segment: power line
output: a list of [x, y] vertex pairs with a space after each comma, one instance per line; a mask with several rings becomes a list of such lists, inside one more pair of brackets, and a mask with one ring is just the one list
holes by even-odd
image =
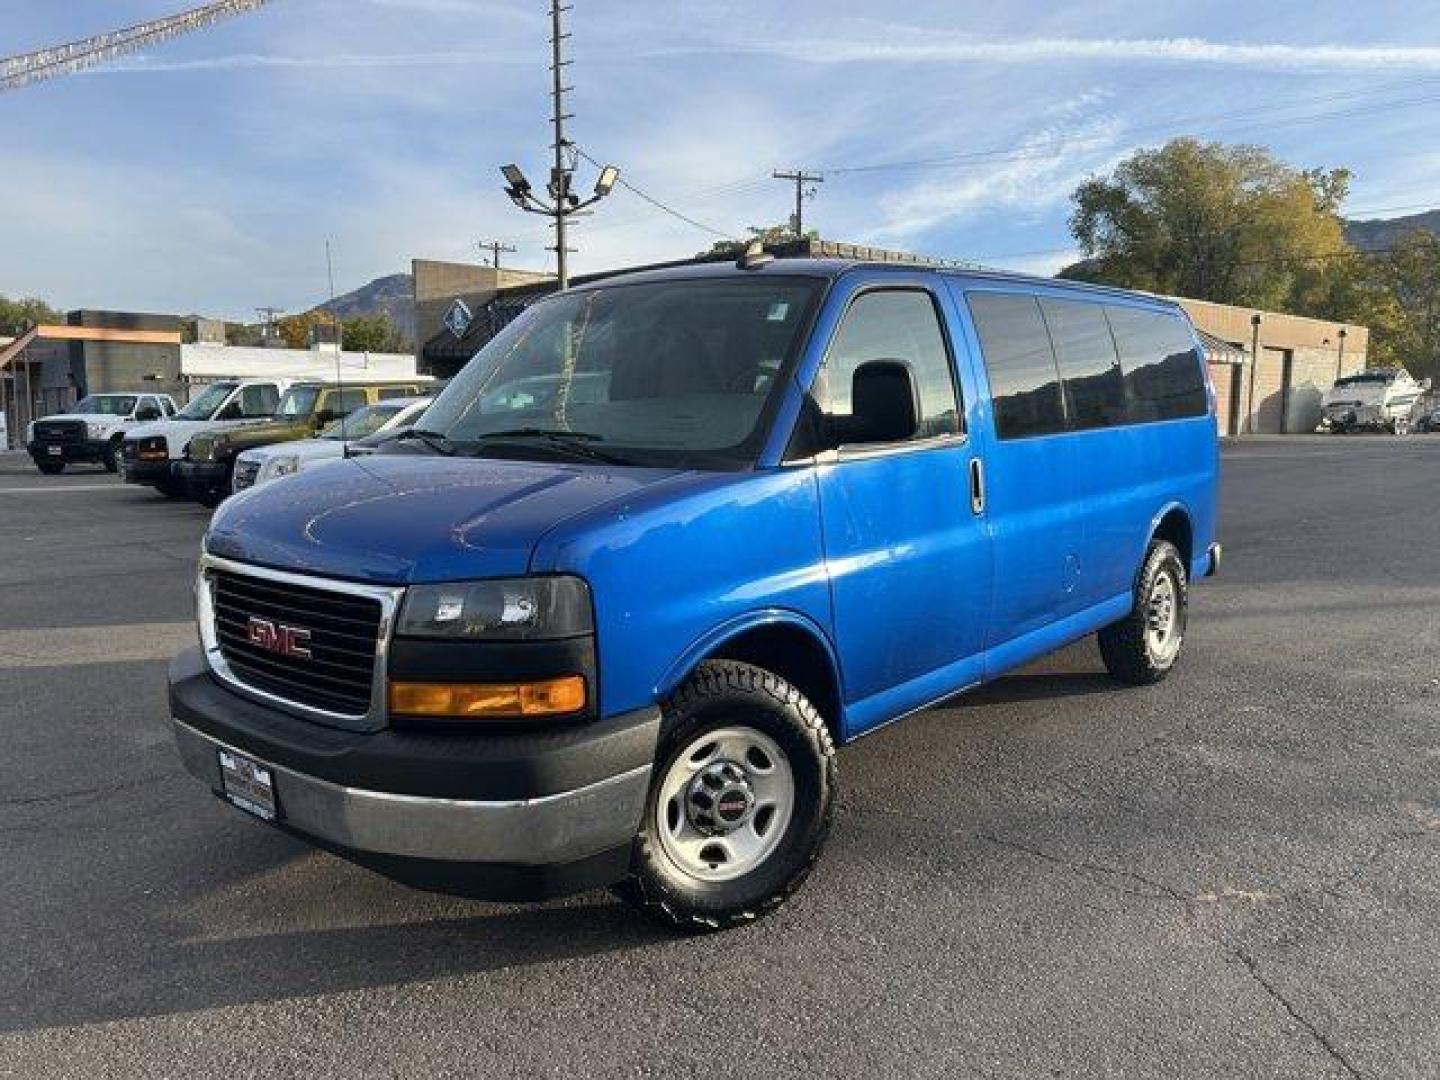
[[[656, 208], [694, 227], [723, 239], [735, 239], [734, 235], [701, 222], [666, 204], [638, 187], [623, 176], [618, 179], [619, 185]], [[571, 144], [577, 155], [593, 165], [599, 166], [599, 162], [577, 146]]]
[[0, 92], [17, 89], [42, 80], [80, 71], [154, 44], [213, 25], [217, 22], [261, 8], [269, 0], [217, 0], [202, 6], [173, 15], [53, 47], [0, 59]]
[[491, 259], [490, 266], [498, 271], [501, 267], [501, 254], [514, 253], [518, 252], [516, 247], [498, 240], [481, 240], [476, 242], [476, 245], [481, 252], [489, 252]]

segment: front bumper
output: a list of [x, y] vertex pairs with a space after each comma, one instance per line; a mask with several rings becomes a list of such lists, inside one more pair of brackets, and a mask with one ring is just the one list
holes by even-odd
[[207, 496], [226, 495], [230, 494], [230, 463], [217, 461], [205, 462], [182, 460], [175, 464], [175, 476], [183, 492], [191, 498], [202, 498]]
[[109, 450], [109, 442], [101, 440], [85, 440], [80, 442], [50, 442], [34, 441], [27, 444], [27, 451], [35, 462], [93, 462], [102, 461]]
[[125, 460], [124, 477], [126, 483], [151, 486], [166, 484], [172, 481], [174, 462], [167, 458], [155, 459], [145, 459], [127, 455]]
[[185, 768], [219, 794], [221, 784], [217, 753], [224, 747], [253, 758], [272, 769], [280, 827], [350, 860], [416, 887], [497, 900], [541, 899], [613, 883], [628, 873], [631, 847], [645, 803], [659, 726], [658, 708], [534, 733], [492, 732], [478, 734], [400, 729], [365, 733], [329, 728], [240, 697], [211, 679], [199, 649], [177, 656], [170, 671], [170, 702], [176, 741]]

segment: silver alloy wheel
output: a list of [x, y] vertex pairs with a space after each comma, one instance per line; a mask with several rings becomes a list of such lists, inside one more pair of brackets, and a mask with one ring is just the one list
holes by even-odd
[[677, 755], [663, 777], [656, 797], [654, 829], [662, 850], [676, 868], [690, 877], [707, 882], [731, 881], [757, 868], [774, 852], [788, 828], [795, 804], [795, 782], [789, 759], [775, 741], [752, 727], [734, 726], [710, 731], [696, 738]]
[[1146, 628], [1147, 644], [1152, 657], [1159, 663], [1165, 663], [1172, 659], [1179, 649], [1183, 635], [1183, 619], [1178, 582], [1170, 571], [1163, 569], [1154, 577], [1146, 604]]

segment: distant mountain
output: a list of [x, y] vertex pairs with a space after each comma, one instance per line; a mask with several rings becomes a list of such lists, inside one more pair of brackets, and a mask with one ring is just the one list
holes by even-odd
[[416, 330], [412, 276], [406, 272], [376, 279], [361, 287], [318, 306], [317, 310], [332, 312], [342, 319], [383, 313], [388, 316], [403, 338], [414, 342]]
[[1350, 244], [1361, 250], [1373, 251], [1389, 248], [1406, 233], [1419, 229], [1440, 236], [1440, 209], [1409, 216], [1389, 219], [1347, 220], [1344, 224], [1346, 238]]

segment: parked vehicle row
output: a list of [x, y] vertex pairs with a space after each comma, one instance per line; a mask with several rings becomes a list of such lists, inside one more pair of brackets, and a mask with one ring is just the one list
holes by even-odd
[[362, 407], [393, 398], [413, 397], [427, 385], [427, 380], [369, 381], [342, 384], [274, 379], [250, 379], [215, 382], [172, 419], [135, 428], [126, 434], [123, 446], [123, 473], [127, 483], [148, 485], [171, 498], [192, 498], [212, 508], [231, 493], [236, 458], [246, 449], [307, 438]]

